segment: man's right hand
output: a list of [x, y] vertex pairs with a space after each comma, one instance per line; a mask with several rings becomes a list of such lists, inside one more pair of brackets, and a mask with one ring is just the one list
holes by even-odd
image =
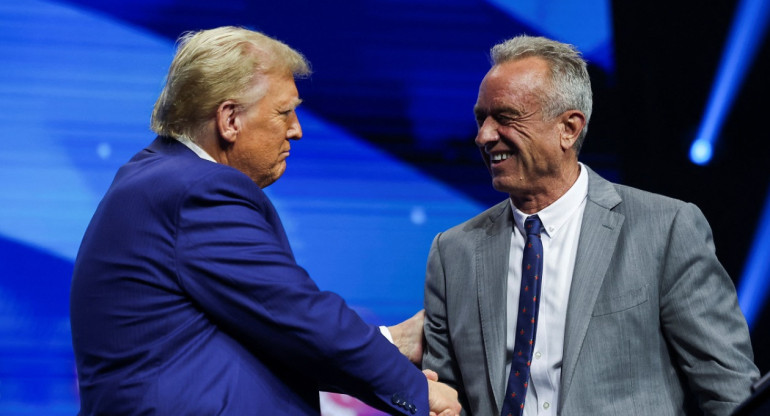
[[461, 406], [457, 399], [458, 395], [454, 389], [442, 383], [438, 382], [436, 373], [429, 370], [423, 370], [428, 380], [429, 396], [430, 416], [455, 416], [460, 414]]

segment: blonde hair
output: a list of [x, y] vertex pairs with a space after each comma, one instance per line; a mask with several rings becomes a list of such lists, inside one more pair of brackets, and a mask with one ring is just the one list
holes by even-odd
[[311, 72], [310, 65], [303, 55], [281, 42], [261, 33], [243, 28], [227, 26], [214, 29], [185, 33], [179, 38], [177, 51], [169, 70], [164, 88], [155, 104], [151, 119], [151, 129], [159, 135], [175, 137], [185, 136], [193, 139], [202, 126], [215, 116], [218, 106], [227, 99], [243, 104], [247, 90], [251, 87], [257, 74], [264, 74], [270, 71], [286, 71], [297, 77], [308, 76]]

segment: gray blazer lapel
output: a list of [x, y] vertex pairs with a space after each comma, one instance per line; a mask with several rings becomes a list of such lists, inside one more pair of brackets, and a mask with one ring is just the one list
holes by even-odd
[[567, 310], [559, 406], [559, 410], [566, 399], [575, 370], [577, 361], [600, 288], [615, 250], [616, 244], [624, 219], [624, 215], [611, 211], [622, 201], [611, 183], [605, 180], [588, 168], [589, 180], [588, 195], [579, 238], [578, 248]]
[[505, 390], [505, 371], [506, 321], [505, 317], [506, 305], [506, 289], [509, 260], [511, 233], [513, 225], [510, 202], [507, 200], [497, 205], [498, 209], [493, 211], [489, 218], [489, 224], [478, 232], [475, 257], [475, 265], [478, 293], [480, 321], [490, 384], [493, 388], [493, 392], [498, 410], [502, 404], [502, 396]]

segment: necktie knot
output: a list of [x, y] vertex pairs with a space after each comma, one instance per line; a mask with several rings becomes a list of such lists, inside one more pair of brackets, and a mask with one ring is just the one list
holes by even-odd
[[533, 235], [539, 235], [541, 230], [542, 225], [541, 221], [537, 215], [533, 215], [526, 218], [525, 223], [525, 231], [528, 236]]

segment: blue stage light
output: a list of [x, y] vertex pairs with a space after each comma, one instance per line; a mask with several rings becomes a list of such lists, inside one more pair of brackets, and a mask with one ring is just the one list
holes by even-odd
[[753, 59], [756, 50], [765, 32], [770, 15], [770, 1], [764, 0], [742, 0], [738, 6], [736, 12], [717, 75], [715, 83], [708, 100], [707, 107], [697, 135], [690, 148], [690, 158], [693, 163], [700, 165], [708, 164], [713, 156], [713, 150], [716, 145], [722, 126], [731, 106], [735, 96]]
[[757, 229], [753, 244], [748, 257], [738, 288], [739, 303], [750, 328], [755, 323], [770, 292], [770, 256], [767, 255], [770, 251], [770, 188], [768, 193], [763, 214]]
[[712, 143], [707, 140], [696, 140], [692, 145], [690, 151], [690, 158], [695, 164], [702, 165], [707, 164], [713, 156], [713, 150]]

